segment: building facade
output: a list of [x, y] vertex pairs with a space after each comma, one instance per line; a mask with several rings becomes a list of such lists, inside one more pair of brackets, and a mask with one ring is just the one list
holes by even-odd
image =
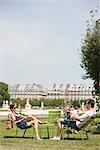
[[23, 100], [24, 99], [36, 99], [45, 98], [46, 96], [46, 90], [42, 87], [44, 86], [33, 84], [23, 84], [25, 85], [21, 84], [17, 84], [13, 85], [10, 85], [9, 87], [9, 91], [10, 97], [11, 99], [15, 99], [19, 98]]
[[14, 85], [9, 85], [9, 91], [11, 100], [12, 99], [16, 99], [18, 98], [23, 100], [24, 99], [43, 99], [41, 98], [46, 99], [71, 99], [73, 100], [84, 99], [82, 100], [86, 99], [93, 98], [92, 93], [94, 90], [95, 89], [91, 86], [87, 86], [82, 84], [78, 85], [75, 84], [73, 85], [68, 84], [64, 85], [62, 84], [58, 85], [54, 84], [51, 88], [45, 88], [41, 85], [33, 84], [23, 84], [25, 85], [20, 84], [16, 84]]

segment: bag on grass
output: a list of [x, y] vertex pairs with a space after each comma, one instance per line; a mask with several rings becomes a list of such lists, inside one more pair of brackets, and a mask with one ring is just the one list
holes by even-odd
[[13, 128], [13, 120], [10, 114], [9, 113], [8, 118], [6, 123], [6, 127], [8, 130]]

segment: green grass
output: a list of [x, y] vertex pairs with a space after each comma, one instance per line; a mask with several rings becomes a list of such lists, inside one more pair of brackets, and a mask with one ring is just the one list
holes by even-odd
[[[30, 138], [4, 138], [4, 136], [11, 135], [15, 136], [15, 132], [16, 128], [14, 126], [14, 128], [10, 130], [6, 130], [5, 122], [1, 121], [0, 122], [0, 150], [100, 150], [100, 134], [91, 134], [89, 139], [87, 140], [68, 140], [68, 139], [57, 141], [53, 141], [49, 139], [43, 139], [40, 141]], [[46, 129], [47, 128], [43, 128], [41, 134], [42, 138], [43, 138], [47, 136]], [[32, 129], [28, 129], [26, 135], [26, 136], [31, 137], [32, 135]], [[50, 137], [54, 136], [55, 132], [54, 133], [55, 129], [53, 127], [53, 133], [52, 131], [51, 133], [52, 129], [51, 127], [50, 136]], [[20, 130], [18, 136], [22, 135], [23, 130]], [[70, 136], [73, 137], [73, 135]]]

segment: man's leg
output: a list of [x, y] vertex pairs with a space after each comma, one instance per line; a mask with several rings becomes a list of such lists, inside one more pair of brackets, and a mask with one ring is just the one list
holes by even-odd
[[57, 135], [55, 136], [60, 137], [61, 133], [62, 123], [61, 125], [61, 121], [60, 119], [57, 123]]
[[61, 133], [62, 123], [60, 123], [64, 120], [63, 119], [59, 119], [61, 120], [57, 121], [57, 129], [56, 136], [51, 139], [53, 140], [60, 140]]
[[[73, 123], [70, 124], [70, 120], [68, 120], [60, 119], [57, 123], [57, 131], [56, 136], [52, 139], [55, 140], [60, 140], [61, 132], [62, 125], [67, 125], [69, 127], [74, 126], [73, 125]], [[70, 125], [71, 125], [72, 126], [70, 126]]]

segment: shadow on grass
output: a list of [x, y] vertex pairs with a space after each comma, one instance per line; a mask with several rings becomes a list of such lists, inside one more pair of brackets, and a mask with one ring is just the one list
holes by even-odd
[[[4, 136], [4, 138], [19, 138], [30, 139], [34, 139], [34, 137], [30, 137], [26, 136], [25, 137], [19, 136]], [[80, 141], [84, 140], [88, 140], [88, 138], [82, 138], [84, 139], [80, 138], [64, 138], [60, 140], [82, 140]], [[44, 137], [41, 139], [49, 139], [45, 137]]]
[[4, 136], [4, 138], [24, 138], [29, 139], [33, 139], [33, 137], [28, 137], [16, 136]]
[[[2, 138], [15, 138], [28, 139], [36, 139], [34, 137], [30, 137], [26, 136], [25, 137], [19, 136], [5, 136]], [[48, 139], [50, 138], [44, 137], [40, 138], [43, 139]]]
[[88, 140], [90, 138], [82, 138], [84, 139], [80, 138], [64, 138], [64, 140], [82, 140], [80, 141], [84, 140]]

